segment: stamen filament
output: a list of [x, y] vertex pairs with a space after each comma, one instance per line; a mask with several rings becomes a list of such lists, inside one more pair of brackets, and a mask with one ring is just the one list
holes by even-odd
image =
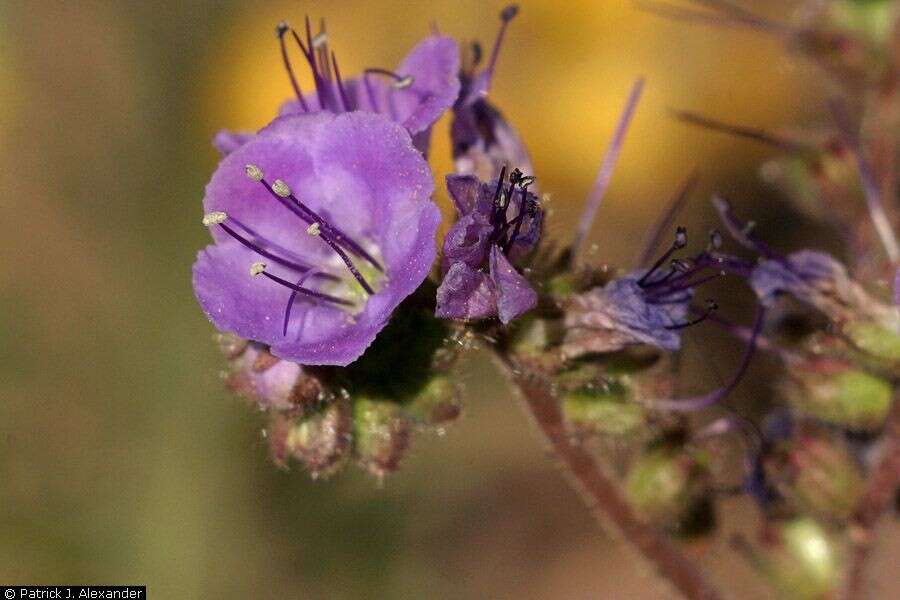
[[686, 229], [683, 227], [678, 227], [676, 233], [676, 238], [670, 247], [647, 271], [637, 282], [639, 286], [644, 287], [649, 279], [656, 271], [672, 254], [686, 245]]
[[304, 112], [308, 112], [308, 107], [305, 101], [301, 90], [295, 76], [289, 57], [284, 37], [286, 32], [290, 29], [288, 23], [280, 22], [277, 28], [277, 33], [283, 62], [298, 101]]
[[335, 77], [336, 86], [338, 90], [345, 111], [351, 111], [352, 108], [343, 83], [340, 73], [335, 53], [332, 51], [331, 56]]
[[643, 402], [653, 409], [678, 412], [691, 412], [704, 409], [717, 403], [723, 399], [735, 389], [747, 370], [755, 353], [758, 338], [762, 330], [766, 310], [759, 306], [756, 316], [748, 345], [737, 371], [730, 381], [718, 389], [707, 394], [680, 400], [648, 400]]
[[277, 199], [310, 225], [314, 222], [320, 223], [320, 227], [324, 226], [325, 230], [320, 232], [319, 238], [335, 251], [350, 271], [353, 276], [368, 294], [374, 295], [374, 291], [365, 280], [345, 252], [331, 237], [328, 224], [310, 209], [304, 205], [285, 187], [288, 194], [284, 197], [271, 187], [265, 179], [260, 180], [273, 197]]
[[346, 306], [352, 306], [354, 303], [325, 293], [317, 292], [293, 283], [270, 273], [263, 268], [258, 274], [262, 275], [275, 282], [304, 295], [326, 301]]
[[488, 93], [498, 59], [500, 51], [509, 23], [518, 13], [518, 5], [512, 4], [504, 8], [500, 14], [501, 23], [485, 72], [485, 79], [484, 88], [480, 91], [485, 95]]
[[669, 330], [680, 330], [700, 323], [706, 320], [712, 313], [718, 309], [718, 305], [710, 300], [704, 313], [695, 318], [686, 322], [664, 327]]

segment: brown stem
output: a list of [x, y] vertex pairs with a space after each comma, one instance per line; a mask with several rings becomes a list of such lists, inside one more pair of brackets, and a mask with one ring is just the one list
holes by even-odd
[[869, 477], [867, 490], [858, 505], [853, 519], [854, 541], [851, 557], [845, 596], [848, 600], [864, 598], [864, 588], [866, 572], [866, 564], [871, 552], [876, 533], [875, 529], [881, 516], [889, 506], [900, 483], [900, 403], [896, 398], [886, 426], [884, 448], [880, 461], [874, 467]]
[[666, 535], [655, 528], [640, 521], [615, 483], [605, 475], [590, 453], [575, 442], [566, 429], [559, 407], [559, 402], [545, 376], [530, 369], [527, 373], [516, 367], [511, 359], [497, 355], [499, 366], [521, 392], [530, 415], [570, 477], [570, 482], [583, 496], [598, 519], [604, 517], [613, 523], [627, 540], [685, 597], [692, 600], [716, 600], [722, 597], [704, 577], [698, 566], [688, 559]]

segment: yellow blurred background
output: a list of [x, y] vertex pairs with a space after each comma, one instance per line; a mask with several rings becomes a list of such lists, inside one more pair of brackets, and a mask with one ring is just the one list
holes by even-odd
[[[380, 486], [353, 468], [326, 482], [311, 483], [303, 471], [281, 472], [269, 464], [256, 412], [226, 392], [218, 375], [225, 364], [211, 340], [213, 331], [192, 296], [190, 266], [209, 235], [200, 224], [202, 188], [218, 161], [209, 139], [219, 128], [252, 129], [264, 125], [291, 91], [280, 62], [273, 26], [279, 21], [324, 16], [345, 74], [369, 66], [392, 67], [435, 21], [447, 35], [492, 43], [501, 3], [466, 0], [419, 2], [388, 0], [277, 1], [252, 4], [227, 1], [73, 2], [12, 0], [0, 4], [0, 228], [0, 583], [76, 583], [147, 584], [151, 598], [655, 598], [669, 595], [616, 539], [601, 532], [550, 461], [512, 396], [477, 359], [468, 361], [465, 416], [442, 437], [419, 436], [401, 472]], [[778, 199], [757, 182], [757, 167], [771, 150], [680, 124], [667, 112], [672, 106], [762, 127], [780, 127], [813, 117], [815, 78], [784, 55], [778, 41], [756, 34], [669, 22], [635, 9], [631, 0], [524, 1], [503, 50], [492, 96], [529, 145], [543, 190], [553, 195], [551, 234], [563, 240], [572, 229], [632, 80], [643, 74], [648, 85], [594, 232], [593, 261], [628, 266], [660, 208], [691, 170], [699, 168], [703, 183], [683, 219], [702, 240], [709, 218], [708, 191], [720, 189], [764, 222], [779, 222]], [[725, 551], [726, 537], [696, 550], [720, 581], [742, 582], [733, 597], [766, 597], [747, 565]], [[450, 167], [446, 119], [437, 127], [432, 162], [439, 180]], [[786, 18], [792, 2], [754, 0], [755, 9]], [[738, 500], [727, 507], [735, 523], [753, 523], [753, 507]], [[726, 349], [712, 369], [727, 373], [740, 349], [717, 337]]]

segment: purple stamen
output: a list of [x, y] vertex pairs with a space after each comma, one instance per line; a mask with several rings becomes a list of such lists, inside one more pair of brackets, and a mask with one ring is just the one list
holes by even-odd
[[712, 313], [718, 309], [718, 306], [713, 300], [708, 301], [706, 311], [699, 316], [686, 322], [665, 327], [666, 329], [673, 330], [680, 330], [700, 323], [709, 318]]
[[286, 267], [302, 273], [309, 271], [311, 267], [297, 263], [281, 257], [268, 251], [260, 246], [246, 239], [223, 222], [217, 225], [229, 235], [246, 247], [252, 250], [258, 254], [279, 264]]
[[766, 310], [759, 306], [757, 312], [748, 346], [737, 371], [730, 381], [725, 385], [707, 394], [680, 400], [657, 400], [645, 401], [652, 408], [658, 410], [681, 412], [691, 412], [704, 409], [717, 403], [723, 399], [734, 390], [746, 372], [755, 353], [758, 337], [762, 330]]
[[293, 283], [282, 278], [262, 270], [260, 274], [275, 282], [304, 295], [326, 301], [346, 306], [353, 306], [353, 302], [348, 301], [325, 293], [317, 292]]
[[502, 44], [506, 33], [507, 28], [512, 19], [518, 14], [518, 6], [514, 4], [506, 7], [500, 12], [501, 25], [495, 40], [485, 73], [484, 78], [484, 86], [480, 93], [485, 95], [488, 93], [492, 80]]
[[324, 231], [320, 232], [319, 238], [335, 251], [345, 264], [355, 278], [367, 293], [374, 295], [374, 291], [365, 280], [342, 248], [328, 234], [327, 230], [330, 229], [327, 223], [303, 204], [292, 194], [284, 197], [277, 193], [268, 183], [265, 179], [260, 179], [260, 183], [269, 191], [271, 195], [307, 223], [311, 224], [315, 222], [320, 224]]
[[341, 77], [336, 57], [333, 51], [331, 57], [335, 75], [336, 86], [338, 89], [341, 100], [344, 106], [344, 111], [351, 111], [352, 108]]
[[289, 57], [284, 37], [286, 32], [290, 29], [287, 23], [282, 21], [278, 25], [276, 30], [279, 41], [282, 58], [283, 62], [298, 101], [304, 112], [308, 112], [308, 107], [305, 101], [301, 90], [295, 76]]
[[[286, 306], [283, 324], [283, 336], [286, 336], [292, 309], [295, 300], [299, 293], [298, 291], [292, 289]], [[301, 287], [310, 274], [308, 273], [302, 276], [297, 282], [297, 287]]]
[[669, 259], [673, 253], [685, 247], [687, 242], [686, 237], [686, 228], [682, 227], [678, 227], [676, 231], [676, 237], [669, 249], [657, 260], [637, 282], [640, 287], [646, 287], [647, 281], [665, 261]]
[[663, 232], [670, 228], [675, 218], [680, 212], [690, 195], [699, 180], [699, 174], [695, 171], [687, 178], [673, 198], [669, 202], [661, 217], [656, 221], [636, 262], [637, 267], [642, 267], [648, 264], [661, 240]]

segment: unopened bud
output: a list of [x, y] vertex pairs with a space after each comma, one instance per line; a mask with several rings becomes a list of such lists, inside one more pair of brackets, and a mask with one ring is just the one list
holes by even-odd
[[900, 365], [900, 329], [900, 322], [895, 319], [893, 323], [883, 325], [870, 322], [866, 322], [850, 324], [845, 327], [844, 332], [859, 349], [877, 359], [898, 365]]
[[799, 514], [807, 514], [835, 521], [844, 521], [851, 516], [858, 503], [864, 488], [864, 482], [859, 467], [850, 454], [842, 437], [813, 426], [804, 426], [798, 430], [794, 437], [777, 446], [764, 463], [766, 478], [772, 482], [790, 507]]
[[608, 383], [591, 384], [563, 395], [562, 409], [565, 420], [577, 434], [600, 434], [623, 435], [634, 431], [644, 423], [646, 415], [643, 406], [633, 401], [630, 389], [621, 382], [616, 381]]
[[287, 453], [303, 463], [314, 479], [332, 474], [340, 469], [350, 452], [352, 433], [352, 414], [349, 399], [339, 397], [317, 412], [297, 419], [290, 427], [285, 440], [285, 449]]
[[709, 525], [714, 519], [712, 512], [713, 508], [705, 499], [708, 494], [708, 470], [696, 458], [678, 448], [653, 449], [638, 457], [630, 469], [625, 482], [626, 495], [641, 516], [649, 521], [675, 532], [685, 532], [686, 526]]
[[419, 393], [405, 408], [407, 413], [418, 423], [431, 426], [443, 426], [455, 421], [461, 411], [458, 387], [446, 375], [434, 375]]
[[324, 396], [322, 385], [318, 378], [304, 371], [301, 366], [293, 362], [280, 359], [270, 354], [266, 348], [257, 344], [248, 344], [243, 351], [233, 357], [227, 384], [232, 391], [255, 402], [263, 409], [281, 410], [306, 409], [319, 403]]
[[789, 380], [784, 387], [786, 398], [800, 411], [827, 422], [853, 430], [872, 430], [880, 428], [886, 418], [892, 404], [892, 389], [890, 384], [883, 379], [856, 368], [842, 360], [829, 358], [815, 358], [794, 366], [788, 373]]
[[789, 597], [808, 600], [832, 597], [839, 584], [842, 565], [833, 542], [820, 524], [809, 518], [798, 518], [783, 524], [779, 533], [782, 546], [770, 559], [769, 566], [778, 584]]
[[361, 466], [370, 473], [380, 478], [397, 470], [408, 446], [411, 427], [409, 421], [402, 413], [398, 405], [389, 401], [354, 400], [353, 414], [354, 426], [354, 449]]

